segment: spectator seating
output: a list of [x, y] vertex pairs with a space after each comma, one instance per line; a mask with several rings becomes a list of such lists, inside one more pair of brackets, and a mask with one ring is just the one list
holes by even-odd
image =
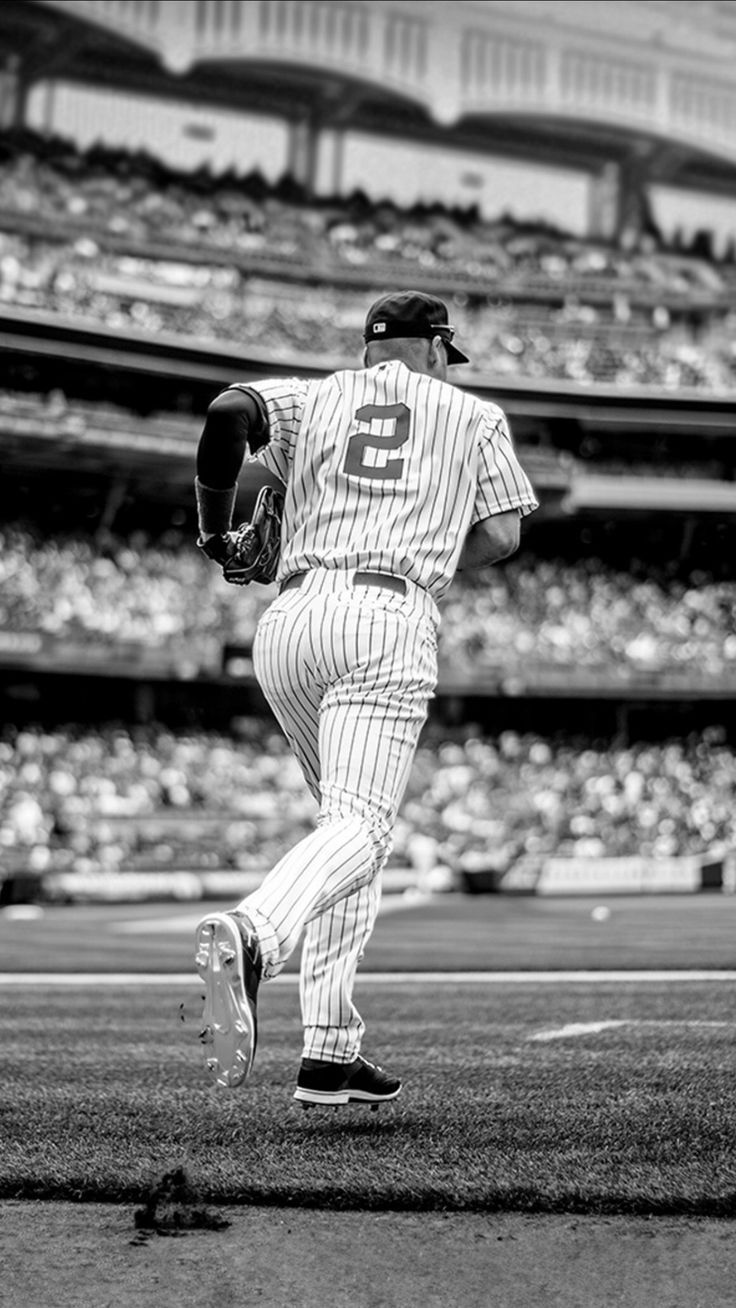
[[733, 267], [667, 248], [649, 236], [635, 252], [586, 241], [544, 227], [481, 219], [477, 212], [432, 207], [404, 212], [387, 203], [370, 204], [364, 196], [309, 202], [285, 185], [269, 189], [259, 178], [172, 175], [143, 157], [98, 150], [82, 156], [69, 144], [7, 136], [0, 185], [0, 303], [86, 320], [129, 332], [156, 332], [249, 345], [278, 359], [318, 356], [324, 363], [357, 362], [366, 297], [379, 290], [410, 282], [432, 286], [449, 300], [453, 317], [472, 354], [472, 373], [634, 387], [728, 391], [736, 386], [731, 286]]
[[[550, 664], [606, 670], [626, 664], [640, 668], [693, 669], [716, 678], [736, 668], [736, 581], [727, 576], [699, 571], [683, 578], [668, 578], [652, 565], [648, 574], [615, 567], [594, 556], [573, 562], [558, 558], [539, 558], [526, 551], [485, 572], [476, 585], [457, 579], [444, 601], [439, 657], [456, 675], [481, 676], [488, 669]], [[95, 541], [81, 534], [47, 537], [22, 524], [0, 527], [0, 629], [108, 644], [134, 641], [153, 648], [210, 649], [213, 641], [250, 647], [258, 618], [275, 594], [275, 587], [233, 588], [195, 548], [192, 540], [173, 530], [154, 542], [143, 532]]]
[[[89, 728], [5, 729], [0, 737], [0, 856], [5, 870], [90, 872], [181, 869], [253, 869], [269, 867], [312, 824], [317, 809], [282, 738], [268, 724], [252, 722], [252, 735], [242, 739], [211, 732], [175, 733], [160, 725], [134, 729], [118, 724]], [[685, 739], [623, 745], [508, 731], [492, 738], [469, 726], [453, 739], [427, 737], [420, 746], [397, 826], [394, 861], [411, 862], [413, 842], [420, 836], [434, 843], [437, 858], [453, 871], [489, 863], [502, 871], [522, 857], [641, 855], [663, 858], [733, 848], [736, 841], [736, 755], [717, 728]]]

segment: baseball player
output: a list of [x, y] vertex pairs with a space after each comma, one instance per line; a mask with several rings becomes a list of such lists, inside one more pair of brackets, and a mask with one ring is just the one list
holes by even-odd
[[280, 592], [259, 622], [253, 648], [255, 674], [320, 806], [316, 828], [281, 858], [255, 891], [228, 912], [207, 914], [196, 930], [196, 966], [206, 989], [203, 1033], [208, 1067], [219, 1085], [242, 1084], [251, 1070], [257, 1039], [258, 984], [277, 975], [304, 934], [299, 993], [305, 1044], [294, 1096], [306, 1104], [378, 1103], [397, 1098], [402, 1082], [361, 1055], [364, 1024], [353, 1000], [354, 980], [379, 907], [382, 868], [390, 851], [394, 824], [437, 678], [438, 605], [458, 569], [488, 565], [518, 549], [521, 517], [538, 507], [534, 492], [515, 454], [503, 411], [446, 383], [447, 367], [469, 361], [455, 344], [445, 303], [429, 294], [406, 291], [380, 297], [366, 313], [364, 369], [339, 371], [318, 380], [282, 379], [230, 386], [211, 403], [197, 450], [199, 545], [227, 571], [236, 534], [230, 531], [238, 485], [284, 492], [276, 581]]

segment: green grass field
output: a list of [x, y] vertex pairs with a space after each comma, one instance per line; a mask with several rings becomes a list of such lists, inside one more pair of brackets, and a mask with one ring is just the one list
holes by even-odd
[[[261, 989], [261, 1041], [252, 1080], [232, 1093], [209, 1085], [197, 1036], [201, 989], [191, 965], [191, 921], [200, 907], [160, 905], [50, 909], [37, 921], [0, 917], [0, 953], [6, 984], [0, 984], [2, 1063], [0, 1196], [143, 1201], [164, 1174], [180, 1166], [203, 1201], [378, 1209], [504, 1210], [736, 1215], [736, 980], [605, 980], [601, 969], [733, 968], [736, 958], [736, 900], [721, 895], [612, 901], [608, 923], [593, 923], [589, 901], [447, 897], [380, 917], [356, 997], [368, 1025], [365, 1053], [404, 1077], [401, 1099], [373, 1113], [359, 1106], [306, 1112], [291, 1098], [300, 1051], [300, 1027], [294, 974]], [[498, 980], [492, 970], [597, 970], [596, 981]], [[109, 983], [25, 983], [18, 973], [108, 972]], [[114, 983], [117, 971], [167, 973], [156, 984]], [[460, 981], [443, 969], [489, 971], [489, 981]], [[381, 979], [384, 970], [406, 973], [399, 982]], [[428, 982], [410, 975], [437, 971]]]
[[[712, 895], [610, 896], [605, 900], [611, 915], [605, 923], [594, 923], [590, 910], [601, 901], [584, 897], [468, 896], [452, 893], [423, 903], [388, 895], [384, 901], [388, 911], [401, 904], [401, 911], [382, 913], [361, 966], [361, 972], [562, 969], [736, 968], [736, 896]], [[194, 925], [208, 905], [155, 903], [151, 904], [49, 906], [40, 919], [17, 920], [0, 912], [0, 972], [191, 972]], [[299, 957], [294, 955], [287, 970], [297, 971]]]

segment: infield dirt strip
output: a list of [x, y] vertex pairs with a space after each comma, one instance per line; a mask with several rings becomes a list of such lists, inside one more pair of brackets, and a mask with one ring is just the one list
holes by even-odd
[[489, 1308], [732, 1308], [736, 1300], [736, 1256], [733, 1223], [668, 1218], [588, 1217], [562, 1215], [321, 1212], [282, 1208], [242, 1207], [217, 1209], [230, 1224], [224, 1231], [195, 1231], [177, 1238], [153, 1237], [137, 1244], [132, 1207], [112, 1205], [6, 1201], [0, 1207], [0, 1252], [3, 1268], [0, 1303], [12, 1308], [171, 1308], [219, 1308], [258, 1305], [267, 1308]]

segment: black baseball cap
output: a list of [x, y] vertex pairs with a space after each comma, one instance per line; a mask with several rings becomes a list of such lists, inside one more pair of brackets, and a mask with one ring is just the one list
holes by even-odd
[[426, 293], [417, 291], [405, 291], [383, 295], [368, 310], [364, 330], [364, 342], [411, 337], [431, 339], [435, 336], [441, 336], [446, 346], [448, 364], [469, 363], [468, 357], [453, 344], [455, 328], [449, 324], [447, 307], [442, 300]]

